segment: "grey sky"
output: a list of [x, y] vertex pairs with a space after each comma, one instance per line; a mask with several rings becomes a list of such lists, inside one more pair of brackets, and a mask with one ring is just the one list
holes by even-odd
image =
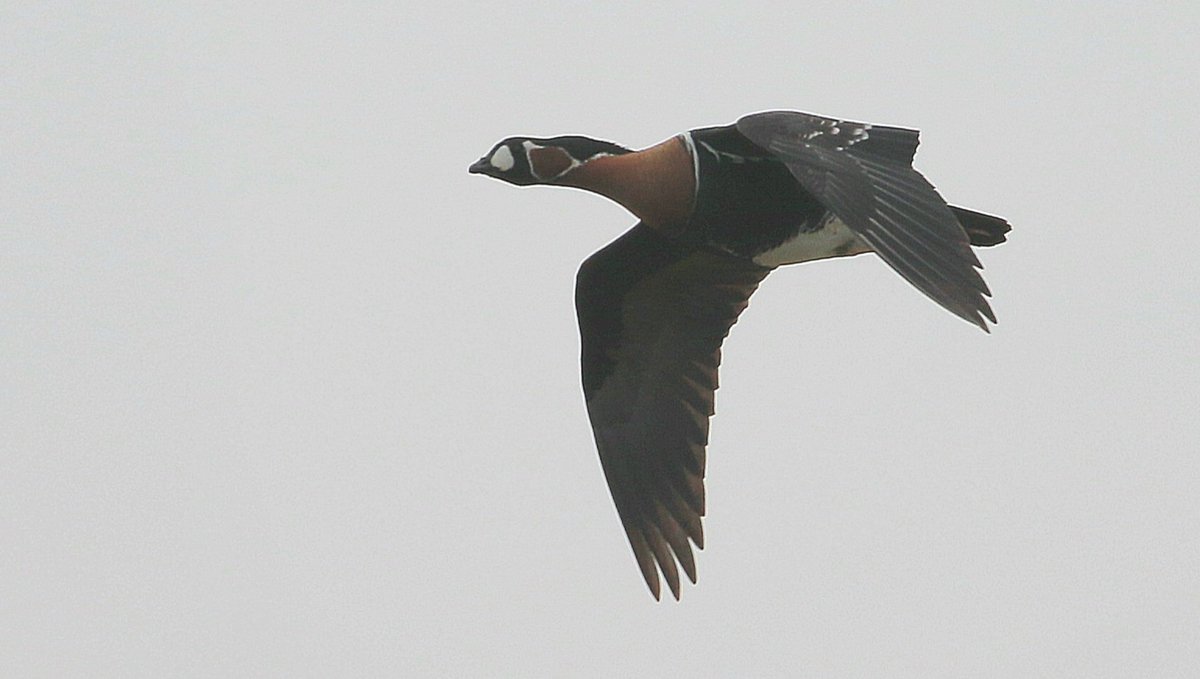
[[[1200, 666], [1200, 464], [1196, 148], [1200, 13], [1189, 3], [812, 4], [739, 2], [734, 6], [506, 2], [441, 6], [297, 7], [293, 4], [15, 3], [0, 9], [0, 670], [4, 676], [697, 676], [1080, 677], [1187, 676]], [[1009, 244], [980, 251], [999, 323], [990, 337], [945, 313], [871, 256], [785, 268], [767, 279], [727, 341], [709, 454], [707, 544], [681, 603], [654, 603], [641, 580], [605, 487], [582, 404], [571, 287], [577, 263], [633, 224], [619, 207], [578, 191], [513, 187], [467, 175], [466, 166], [503, 136], [580, 133], [641, 148], [681, 131], [775, 107], [922, 129], [916, 164], [953, 203], [1006, 216], [1014, 226]]]

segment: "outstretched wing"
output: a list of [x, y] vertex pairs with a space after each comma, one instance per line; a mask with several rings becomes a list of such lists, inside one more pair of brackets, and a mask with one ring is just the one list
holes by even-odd
[[656, 560], [676, 600], [681, 594], [676, 560], [693, 583], [697, 579], [691, 543], [703, 548], [704, 485], [705, 454], [722, 342], [768, 269], [742, 260], [681, 245], [640, 224], [583, 262], [577, 277], [576, 305], [581, 334], [583, 391], [601, 461], [612, 497], [642, 573], [656, 600], [661, 595]]
[[941, 306], [987, 331], [985, 319], [996, 322], [986, 298], [990, 293], [977, 269], [983, 268], [971, 250], [966, 232], [934, 187], [910, 165], [919, 141], [917, 130], [872, 125], [786, 111], [775, 111], [749, 115], [736, 122], [738, 131], [758, 145], [777, 155], [801, 184], [863, 240], [893, 269]]

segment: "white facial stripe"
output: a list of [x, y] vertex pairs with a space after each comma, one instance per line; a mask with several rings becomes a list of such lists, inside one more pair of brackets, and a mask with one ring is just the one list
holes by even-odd
[[526, 140], [523, 145], [526, 155], [530, 159], [530, 172], [536, 178], [543, 181], [552, 181], [561, 177], [582, 164], [581, 162], [572, 157], [564, 151], [561, 151], [570, 159], [570, 164], [563, 170], [559, 172], [552, 177], [545, 177], [539, 174], [533, 166], [531, 151], [547, 148]]
[[515, 165], [513, 156], [507, 145], [499, 146], [489, 159], [489, 163], [495, 168], [503, 172], [510, 170]]
[[533, 165], [533, 157], [531, 153], [532, 150], [544, 148], [528, 140], [524, 140], [522, 145], [530, 172], [533, 177], [540, 180], [544, 180], [545, 178], [539, 175]]

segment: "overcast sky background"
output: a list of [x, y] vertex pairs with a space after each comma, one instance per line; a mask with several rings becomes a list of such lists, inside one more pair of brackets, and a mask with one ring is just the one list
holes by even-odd
[[[1196, 121], [1200, 116], [1200, 12], [1193, 3], [791, 3], [620, 3], [368, 3], [299, 7], [294, 3], [11, 3], [0, 6], [0, 668], [2, 676], [555, 676], [1064, 677], [1192, 676], [1200, 663], [1200, 296]], [[634, 223], [620, 207], [579, 191], [515, 187], [467, 174], [466, 167], [503, 136], [579, 133], [642, 148], [679, 132], [778, 107], [922, 129], [917, 165], [952, 202], [1006, 216], [1014, 226], [1009, 244], [980, 251], [1000, 322], [989, 337], [940, 309], [871, 256], [785, 268], [767, 279], [727, 342], [709, 454], [707, 544], [681, 602], [654, 603], [641, 579], [608, 496], [583, 408], [572, 297], [577, 264]]]

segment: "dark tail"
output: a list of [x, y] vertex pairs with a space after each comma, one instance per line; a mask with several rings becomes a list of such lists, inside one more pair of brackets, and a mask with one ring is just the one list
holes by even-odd
[[1005, 219], [955, 206], [950, 206], [950, 208], [969, 237], [972, 246], [992, 246], [1006, 241], [1006, 235], [1012, 228]]

